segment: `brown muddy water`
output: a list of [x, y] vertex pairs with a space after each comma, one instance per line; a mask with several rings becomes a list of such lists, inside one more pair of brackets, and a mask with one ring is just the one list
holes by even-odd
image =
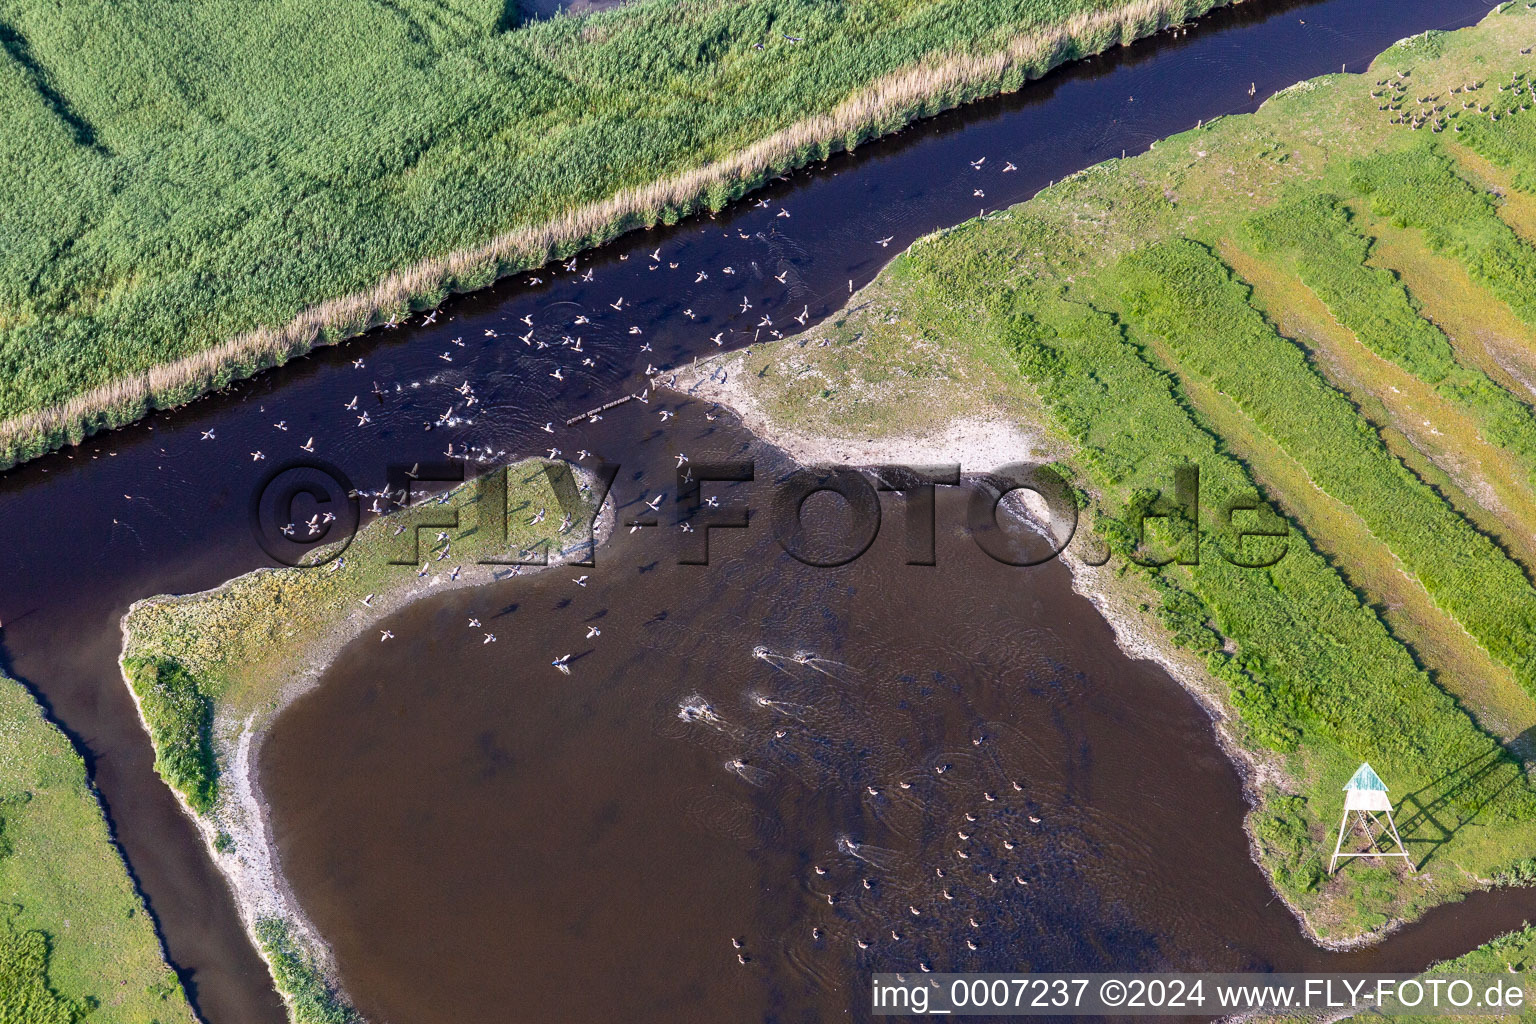
[[[756, 459], [755, 482], [715, 486], [723, 506], [753, 509], [749, 528], [713, 532], [709, 566], [677, 564], [687, 537], [671, 523], [613, 537], [590, 570], [558, 570], [423, 601], [386, 622], [396, 640], [360, 639], [272, 728], [258, 765], [285, 871], [304, 908], [329, 942], [358, 1007], [376, 1022], [435, 1024], [470, 1020], [811, 1021], [868, 1016], [868, 972], [890, 970], [1331, 969], [1416, 968], [1491, 934], [1490, 902], [1450, 910], [1368, 952], [1339, 956], [1311, 946], [1248, 857], [1242, 789], [1201, 707], [1156, 665], [1129, 660], [1060, 564], [1015, 568], [986, 557], [963, 530], [966, 489], [939, 489], [936, 566], [906, 566], [902, 498], [888, 497], [880, 534], [865, 555], [842, 568], [809, 568], [783, 552], [769, 523], [771, 494], [789, 465], [776, 453], [685, 402], [673, 429], [653, 440], [615, 486], [622, 524], [674, 483], [673, 456]], [[846, 511], [823, 495], [807, 505], [806, 518], [836, 540]], [[1508, 927], [1519, 926], [1520, 908], [1505, 904]], [[569, 678], [549, 665], [571, 653]]]

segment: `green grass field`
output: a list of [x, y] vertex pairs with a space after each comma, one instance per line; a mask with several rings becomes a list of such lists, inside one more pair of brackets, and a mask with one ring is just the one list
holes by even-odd
[[[1416, 35], [1381, 55], [1366, 75], [1331, 75], [1286, 89], [1253, 115], [1226, 118], [1160, 142], [1148, 153], [1084, 170], [1015, 208], [918, 241], [809, 346], [795, 338], [750, 350], [735, 377], [773, 420], [798, 430], [864, 437], [928, 430], [949, 417], [990, 413], [1046, 432], [1046, 447], [1084, 491], [1091, 530], [1112, 551], [1108, 586], [1123, 609], [1209, 680], [1230, 715], [1223, 729], [1262, 767], [1252, 831], [1275, 885], [1324, 939], [1361, 937], [1473, 888], [1523, 877], [1509, 869], [1536, 844], [1536, 795], [1525, 771], [1536, 746], [1536, 588], [1536, 461], [1531, 381], [1536, 381], [1536, 270], [1528, 139], [1536, 12], [1509, 4], [1471, 30]], [[1387, 778], [1418, 875], [1359, 861], [1326, 875], [1345, 779], [1366, 758]], [[1149, 569], [1134, 510], [1171, 489], [1177, 468], [1200, 468], [1200, 561]], [[1236, 536], [1234, 523], [1285, 523], [1286, 554], [1270, 568], [1239, 568], [1277, 540]], [[1227, 514], [1239, 499], [1256, 510]]]
[[0, 675], [0, 1020], [10, 1024], [190, 1024], [194, 1019], [179, 982], [163, 959], [155, 929], [112, 841], [96, 795], [87, 781], [84, 763], [63, 734], [44, 718], [32, 696], [16, 681]]
[[969, 99], [1010, 89], [1064, 61], [1118, 44], [1210, 9], [1216, 0], [646, 0], [594, 15], [520, 24], [514, 0], [432, 0], [167, 4], [9, 0], [0, 3], [0, 249], [0, 466], [191, 397], [445, 295], [704, 206], [717, 208], [780, 173]]

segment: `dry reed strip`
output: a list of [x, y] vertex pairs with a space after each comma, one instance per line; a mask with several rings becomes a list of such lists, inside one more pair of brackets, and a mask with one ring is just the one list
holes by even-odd
[[1130, 0], [1112, 10], [1080, 14], [1058, 25], [1014, 37], [1003, 49], [985, 56], [957, 55], [930, 57], [887, 75], [840, 103], [833, 111], [802, 120], [722, 160], [570, 210], [552, 221], [514, 228], [482, 244], [423, 261], [387, 276], [370, 290], [335, 298], [308, 308], [284, 326], [255, 328], [199, 353], [119, 379], [45, 410], [19, 415], [0, 424], [0, 470], [136, 420], [156, 409], [173, 408], [325, 344], [338, 343], [405, 313], [438, 305], [450, 294], [486, 288], [500, 278], [608, 242], [629, 231], [679, 219], [703, 207], [720, 208], [782, 174], [965, 103], [1018, 88], [1068, 60], [1126, 44], [1235, 0]]

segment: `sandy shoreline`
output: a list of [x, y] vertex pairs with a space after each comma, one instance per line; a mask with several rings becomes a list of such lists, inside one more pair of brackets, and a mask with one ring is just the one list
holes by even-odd
[[[409, 583], [376, 597], [371, 607], [356, 606], [347, 616], [297, 648], [296, 660], [304, 666], [280, 691], [269, 706], [238, 721], [217, 715], [212, 725], [221, 792], [215, 806], [207, 815], [199, 815], [175, 787], [167, 786], [202, 838], [207, 853], [228, 884], [248, 939], [272, 969], [257, 932], [258, 922], [273, 917], [285, 922], [295, 945], [318, 969], [325, 983], [351, 1004], [326, 942], [306, 915], [283, 874], [270, 820], [270, 809], [259, 787], [256, 769], [261, 746], [272, 724], [298, 699], [312, 690], [348, 644], [388, 617], [424, 598], [540, 572], [586, 558], [611, 535], [616, 518], [612, 503], [605, 501], [593, 525], [591, 547], [585, 539], [552, 554], [547, 565], [507, 567], [475, 564], [465, 567], [458, 581], [437, 573], [421, 584], [413, 576]], [[150, 597], [134, 603], [119, 622], [124, 644], [119, 661], [120, 672], [147, 736], [152, 734], [138, 696], [121, 665], [128, 652], [128, 620], [141, 605], [201, 600], [220, 593], [247, 576], [278, 571], [263, 567], [208, 590], [184, 595]], [[225, 850], [219, 849], [221, 833], [225, 838]], [[580, 467], [574, 467], [579, 478], [586, 476]]]

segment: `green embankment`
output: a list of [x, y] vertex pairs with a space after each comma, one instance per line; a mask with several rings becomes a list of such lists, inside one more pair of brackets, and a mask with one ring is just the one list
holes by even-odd
[[[1060, 181], [1022, 205], [920, 240], [809, 345], [800, 337], [750, 349], [732, 377], [770, 418], [796, 430], [862, 437], [930, 430], [938, 420], [989, 413], [1023, 420], [1082, 491], [1091, 530], [1112, 552], [1108, 568], [1092, 577], [1125, 616], [1199, 667], [1231, 717], [1224, 728], [1256, 763], [1255, 847], [1278, 888], [1324, 939], [1354, 939], [1499, 879], [1536, 843], [1536, 799], [1525, 761], [1536, 747], [1536, 599], [1528, 546], [1501, 548], [1504, 536], [1536, 534], [1536, 439], [1526, 381], [1536, 381], [1536, 354], [1467, 326], [1465, 312], [1501, 307], [1495, 322], [1536, 324], [1536, 253], [1525, 234], [1531, 195], [1500, 195], [1462, 175], [1472, 147], [1508, 180], [1521, 182], [1519, 141], [1536, 118], [1495, 86], [1526, 80], [1535, 12], [1507, 4], [1471, 30], [1413, 36], [1381, 55], [1366, 75], [1331, 75], [1284, 90], [1254, 115], [1224, 118]], [[1346, 778], [1366, 759], [1386, 776], [1417, 873], [1357, 861], [1326, 875]], [[1456, 310], [1454, 333], [1425, 316], [1419, 299], [1375, 260], [1363, 211], [1395, 221], [1394, 258], [1455, 259], [1468, 275], [1436, 282], [1435, 305]], [[1189, 524], [1169, 503], [1180, 468], [1199, 467], [1199, 562], [1147, 567], [1148, 556], [1190, 555]], [[1234, 533], [1279, 523], [1290, 536], [1279, 561], [1255, 569], [1282, 541]], [[1264, 281], [1262, 301], [1220, 253]], [[1456, 109], [1469, 87], [1489, 111]], [[1139, 511], [1163, 514], [1142, 532]], [[1490, 445], [1511, 457], [1480, 458]], [[1453, 131], [1475, 115], [1487, 123]]]
[[[1374, 212], [1400, 225], [1423, 230], [1426, 243], [1434, 251], [1452, 254], [1462, 261], [1472, 278], [1487, 287], [1528, 324], [1536, 325], [1536, 257], [1531, 246], [1498, 217], [1493, 201], [1457, 174], [1451, 158], [1425, 145], [1362, 159], [1354, 164], [1351, 185], [1368, 199]], [[1504, 119], [1512, 125], [1525, 122], [1514, 116]], [[1501, 154], [1489, 153], [1497, 163]]]
[[[1053, 417], [1080, 444], [1081, 463], [1103, 510], [1098, 526], [1123, 557], [1134, 548], [1134, 530], [1114, 512], [1131, 506], [1141, 483], [1162, 477], [1171, 481], [1176, 465], [1199, 466], [1204, 550], [1198, 564], [1151, 575], [1162, 597], [1161, 619], [1176, 643], [1201, 653], [1212, 672], [1232, 686], [1232, 698], [1254, 738], [1275, 749], [1294, 750], [1309, 731], [1369, 759], [1406, 785], [1424, 784], [1470, 760], [1493, 758], [1505, 766], [1487, 786], [1457, 795], [1471, 809], [1518, 775], [1518, 764], [1473, 726], [1324, 560], [1293, 536], [1274, 565], [1264, 569], [1241, 568], [1228, 555], [1259, 563], [1277, 552], [1277, 541], [1255, 538], [1236, 545], [1223, 514], [1231, 499], [1258, 494], [1251, 477], [1194, 418], [1171, 381], [1108, 315], [1084, 306], [1021, 293], [1000, 338], [1017, 348], [1022, 373], [1037, 385]], [[1515, 813], [1536, 812], [1536, 797], [1523, 797], [1508, 806]], [[1224, 638], [1236, 640], [1236, 651], [1224, 650]]]
[[607, 12], [519, 25], [515, 0], [430, 0], [171, 4], [6, 0], [0, 13], [0, 225], [0, 466], [208, 390], [462, 289], [705, 206], [717, 208], [779, 174], [967, 100], [1012, 89], [1059, 63], [1112, 47], [1205, 11], [1222, 0], [644, 0]]
[[194, 1019], [177, 978], [163, 960], [155, 929], [112, 841], [98, 799], [87, 781], [84, 763], [63, 734], [45, 719], [38, 705], [19, 683], [0, 675], [0, 1020], [10, 1024], [190, 1024]]
[[1446, 335], [1416, 311], [1407, 292], [1390, 272], [1366, 264], [1371, 242], [1355, 230], [1343, 205], [1333, 196], [1310, 193], [1249, 220], [1248, 237], [1259, 254], [1279, 259], [1323, 301], [1333, 316], [1367, 348], [1435, 387], [1442, 395], [1471, 412], [1489, 441], [1515, 455], [1536, 474], [1536, 419], [1529, 408], [1479, 370], [1460, 364]]
[[1167, 341], [1181, 368], [1231, 398], [1257, 425], [1303, 465], [1316, 485], [1353, 509], [1441, 606], [1530, 690], [1536, 691], [1536, 593], [1518, 565], [1450, 508], [1442, 498], [1393, 457], [1344, 396], [1332, 387], [1309, 363], [1303, 349], [1280, 336], [1248, 303], [1248, 291], [1206, 247], [1183, 239], [1150, 247], [1128, 256], [1119, 269], [1124, 279], [1122, 299], [1133, 322]]
[[211, 808], [215, 794], [216, 772], [211, 737], [212, 705], [193, 678], [173, 660], [140, 657], [125, 660], [124, 666], [151, 732], [151, 740], [156, 753], [155, 768], [165, 781], [184, 795], [195, 810], [204, 812]]
[[1513, 185], [1527, 192], [1536, 193], [1536, 125], [1531, 120], [1517, 117], [1508, 119], [1502, 124], [1480, 119], [1476, 120], [1462, 138], [1462, 142], [1485, 158], [1514, 172]]
[[293, 1024], [360, 1024], [363, 1018], [342, 999], [305, 954], [294, 944], [287, 923], [275, 918], [265, 918], [257, 923], [257, 936], [261, 951], [270, 966], [278, 988], [285, 996]]

